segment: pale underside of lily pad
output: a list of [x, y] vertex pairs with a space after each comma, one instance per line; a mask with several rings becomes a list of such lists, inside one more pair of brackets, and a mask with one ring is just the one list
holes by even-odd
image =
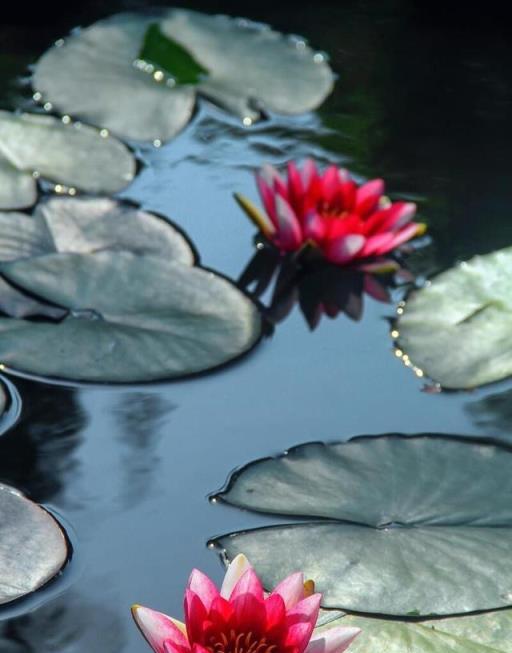
[[234, 474], [227, 486], [216, 498], [245, 509], [315, 520], [293, 525], [274, 526], [222, 536], [214, 542], [230, 560], [240, 551], [249, 556], [268, 588], [298, 567], [314, 580], [323, 595], [323, 606], [375, 614], [404, 615], [450, 615], [504, 607], [512, 605], [512, 560], [512, 512], [510, 501], [512, 494], [512, 449], [491, 442], [436, 435], [406, 436], [387, 435], [334, 444], [309, 443], [295, 448], [283, 456], [255, 461]]
[[110, 194], [120, 191], [133, 180], [136, 169], [135, 159], [126, 146], [116, 139], [109, 136], [103, 137], [94, 127], [67, 125], [55, 117], [29, 114], [14, 114], [0, 110], [0, 209], [13, 209], [31, 206], [37, 199], [36, 175], [63, 186], [92, 193]]
[[68, 557], [68, 551], [65, 537], [60, 527], [52, 516], [42, 508], [30, 501], [11, 487], [0, 484], [0, 603], [3, 604], [20, 598], [40, 588], [59, 573], [65, 564]]
[[[92, 253], [100, 251], [128, 251], [138, 254], [148, 254], [186, 265], [194, 265], [195, 255], [191, 246], [185, 237], [166, 220], [145, 211], [133, 205], [108, 198], [62, 198], [52, 198], [37, 205], [32, 216], [16, 212], [0, 213], [0, 262], [29, 258], [57, 252], [66, 253]], [[65, 314], [62, 310], [28, 295], [0, 277], [0, 309], [11, 317], [26, 317], [36, 315], [58, 318]]]
[[[318, 107], [333, 88], [333, 75], [323, 56], [314, 52], [302, 41], [295, 42], [271, 30], [223, 16], [210, 16], [192, 11], [173, 9], [154, 13], [115, 15], [69, 36], [44, 54], [36, 65], [33, 81], [34, 90], [60, 111], [110, 130], [124, 138], [143, 141], [166, 141], [176, 135], [189, 121], [193, 113], [197, 92], [250, 122], [259, 118], [262, 110], [291, 114], [303, 113]], [[200, 63], [208, 70], [208, 76], [197, 85], [183, 85], [169, 86], [166, 78], [161, 82], [133, 65], [139, 55], [148, 27], [157, 21], [163, 33], [182, 45]]]
[[8, 280], [69, 311], [69, 315], [60, 323], [46, 323], [0, 318], [0, 360], [7, 368], [44, 377], [91, 382], [140, 382], [181, 377], [211, 369], [238, 357], [253, 347], [261, 335], [261, 319], [255, 305], [229, 282], [208, 271], [148, 255], [106, 251], [93, 254], [57, 254], [3, 264], [0, 269]]
[[512, 348], [510, 335], [512, 331], [512, 247], [483, 256], [478, 256], [437, 276], [423, 288], [410, 294], [396, 327], [399, 333], [398, 347], [408, 355], [411, 362], [428, 376], [446, 388], [457, 389], [472, 388], [506, 378], [512, 374]]

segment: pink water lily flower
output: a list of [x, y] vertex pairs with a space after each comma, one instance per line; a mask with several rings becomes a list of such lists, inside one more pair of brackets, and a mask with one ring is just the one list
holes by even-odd
[[346, 627], [335, 627], [313, 636], [313, 631], [318, 617], [321, 594], [308, 594], [305, 588], [303, 573], [295, 573], [283, 580], [269, 595], [265, 595], [261, 582], [244, 555], [238, 555], [229, 565], [220, 591], [208, 577], [198, 570], [192, 571], [185, 594], [185, 624], [154, 610], [136, 605], [131, 609], [136, 623], [149, 644], [156, 653], [342, 653], [360, 632], [358, 628]]
[[345, 265], [364, 258], [380, 256], [392, 251], [407, 241], [425, 232], [425, 225], [412, 221], [416, 211], [416, 204], [409, 202], [392, 202], [384, 196], [384, 183], [382, 179], [374, 179], [359, 186], [350, 176], [348, 171], [331, 165], [322, 174], [312, 160], [306, 160], [301, 169], [293, 162], [288, 163], [287, 178], [283, 178], [271, 165], [265, 165], [255, 177], [266, 213], [256, 208], [247, 198], [235, 194], [238, 202], [265, 237], [283, 252], [298, 251], [307, 243], [315, 245], [330, 262]]

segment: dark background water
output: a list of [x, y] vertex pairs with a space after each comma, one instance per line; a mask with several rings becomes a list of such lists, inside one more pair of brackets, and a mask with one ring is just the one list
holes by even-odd
[[[393, 308], [367, 299], [361, 322], [324, 319], [312, 333], [297, 310], [250, 357], [219, 373], [190, 381], [132, 388], [67, 388], [16, 380], [24, 403], [20, 424], [0, 438], [0, 480], [11, 483], [57, 511], [74, 527], [78, 556], [71, 569], [71, 586], [57, 584], [47, 590], [45, 605], [0, 623], [0, 653], [115, 653], [136, 653], [146, 646], [130, 620], [129, 604], [137, 602], [181, 616], [182, 592], [191, 567], [198, 566], [219, 580], [222, 574], [217, 557], [204, 546], [210, 536], [271, 520], [208, 503], [206, 494], [219, 488], [232, 469], [254, 458], [278, 452], [302, 441], [345, 439], [355, 434], [423, 431], [497, 436], [510, 440], [512, 384], [507, 382], [474, 392], [430, 394], [421, 391], [424, 382], [396, 360], [388, 334]], [[301, 2], [290, 6], [275, 2], [226, 2], [182, 2], [187, 7], [248, 17], [270, 23], [282, 31], [304, 35], [316, 47], [329, 53], [338, 79], [334, 93], [316, 114], [290, 119], [274, 118], [249, 130], [204, 102], [191, 125], [174, 141], [161, 149], [142, 152], [148, 165], [123, 195], [170, 217], [189, 232], [205, 264], [236, 279], [253, 253], [253, 230], [230, 197], [234, 189], [256, 199], [252, 172], [263, 160], [278, 164], [308, 155], [346, 165], [362, 177], [384, 176], [392, 195], [415, 198], [429, 227], [433, 243], [413, 256], [412, 265], [422, 275], [431, 274], [463, 258], [512, 244], [512, 128], [512, 57], [507, 22], [492, 2], [477, 11], [461, 4], [406, 2]], [[33, 12], [24, 5], [11, 7], [0, 28], [0, 108], [12, 108], [24, 92], [14, 82], [49, 44], [78, 24], [86, 24], [122, 9], [145, 6], [136, 2], [85, 2], [64, 7], [45, 3]]]

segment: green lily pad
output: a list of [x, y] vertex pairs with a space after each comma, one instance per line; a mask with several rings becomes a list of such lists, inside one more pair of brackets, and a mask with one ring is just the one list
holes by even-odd
[[[246, 125], [258, 119], [264, 110], [287, 114], [296, 114], [315, 109], [332, 90], [333, 75], [323, 55], [316, 53], [302, 40], [294, 41], [272, 30], [224, 16], [211, 16], [188, 10], [172, 9], [142, 14], [129, 13], [111, 16], [60, 41], [42, 56], [35, 68], [33, 86], [38, 98], [53, 105], [59, 111], [111, 130], [122, 137], [135, 140], [163, 142], [170, 139], [186, 125], [192, 116], [197, 92], [243, 118]], [[179, 85], [162, 70], [139, 58], [148, 33], [155, 25], [170, 40], [185, 50], [194, 61], [209, 74], [196, 85]]]
[[[166, 220], [130, 204], [107, 198], [62, 198], [52, 198], [37, 205], [32, 217], [22, 213], [0, 213], [0, 262], [29, 258], [57, 252], [68, 253], [93, 253], [99, 251], [129, 251], [139, 254], [148, 254], [164, 258], [187, 265], [192, 265], [196, 259], [193, 249], [185, 237]], [[35, 298], [0, 278], [0, 310], [12, 317], [22, 318], [36, 315], [54, 318], [63, 317], [66, 311]]]
[[14, 114], [0, 110], [0, 209], [13, 209], [31, 206], [37, 200], [36, 177], [40, 176], [62, 186], [94, 193], [115, 193], [127, 186], [134, 178], [136, 166], [134, 157], [124, 145], [116, 139], [101, 135], [94, 127], [67, 125], [54, 117], [28, 114]]
[[42, 587], [62, 569], [68, 559], [68, 549], [65, 536], [55, 519], [45, 510], [25, 497], [10, 486], [0, 484], [0, 604], [4, 604], [20, 598]]
[[424, 616], [458, 614], [499, 608], [512, 605], [512, 506], [510, 499], [512, 488], [512, 449], [502, 445], [437, 435], [403, 436], [387, 435], [334, 444], [309, 443], [295, 448], [283, 456], [255, 461], [233, 475], [226, 489], [214, 498], [242, 508], [293, 517], [310, 518], [306, 522], [256, 529], [223, 536], [213, 541], [230, 559], [242, 551], [252, 560], [268, 588], [297, 568], [303, 569], [307, 577], [313, 578], [324, 595], [323, 606], [359, 612], [403, 616]]
[[93, 254], [54, 254], [1, 264], [0, 271], [9, 281], [47, 301], [67, 309], [70, 313], [59, 323], [34, 322], [6, 318], [0, 320], [0, 361], [8, 369], [45, 377], [79, 381], [128, 383], [176, 378], [208, 370], [223, 364], [250, 350], [260, 338], [261, 320], [256, 305], [225, 279], [205, 270], [149, 255], [138, 255], [126, 252], [103, 251]]
[[506, 378], [512, 374], [512, 354], [510, 348], [510, 335], [512, 331], [512, 247], [483, 256], [478, 256], [436, 276], [423, 288], [412, 293], [401, 309], [396, 328], [399, 333], [397, 345], [409, 358], [412, 364], [446, 388], [459, 389], [472, 388]]

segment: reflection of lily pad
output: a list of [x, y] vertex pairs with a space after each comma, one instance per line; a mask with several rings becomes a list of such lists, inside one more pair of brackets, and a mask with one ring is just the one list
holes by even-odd
[[0, 603], [8, 603], [40, 588], [56, 575], [63, 568], [68, 556], [66, 539], [59, 525], [45, 510], [27, 499], [11, 487], [0, 484]]
[[357, 626], [363, 631], [350, 647], [351, 652], [358, 653], [432, 653], [512, 653], [512, 609], [476, 615], [419, 622], [376, 619], [347, 615], [329, 624], [329, 627], [342, 626]]
[[396, 615], [439, 615], [463, 613], [512, 605], [512, 562], [510, 555], [512, 544], [512, 474], [512, 450], [503, 446], [444, 436], [401, 437], [390, 435], [328, 445], [313, 443], [297, 447], [284, 456], [256, 461], [234, 474], [226, 490], [217, 497], [240, 507], [269, 513], [328, 520], [258, 529], [221, 537], [216, 542], [230, 558], [242, 550], [252, 560], [268, 587], [295, 568], [303, 568], [307, 576], [313, 578], [324, 595], [324, 606], [363, 612]]
[[[194, 254], [190, 245], [183, 235], [165, 220], [132, 205], [107, 198], [54, 198], [37, 205], [32, 218], [21, 213], [0, 213], [0, 261], [10, 261], [59, 252], [66, 253], [91, 253], [99, 251], [129, 251], [139, 254], [150, 254], [188, 265], [194, 264]], [[0, 279], [0, 309], [11, 317], [25, 317], [33, 315], [43, 315], [56, 318], [64, 316], [64, 312], [60, 309], [37, 300]]]
[[502, 379], [512, 374], [512, 356], [510, 352], [510, 335], [512, 331], [512, 247], [488, 255], [476, 257], [437, 276], [425, 287], [411, 294], [397, 323], [399, 349], [404, 351], [415, 366], [446, 388], [471, 388]]
[[47, 301], [70, 310], [68, 316], [58, 324], [0, 318], [0, 361], [8, 368], [37, 375], [73, 380], [108, 382], [138, 382], [177, 377], [207, 370], [225, 363], [250, 349], [260, 337], [261, 322], [256, 306], [229, 282], [208, 271], [151, 256], [141, 256], [126, 252], [105, 251], [94, 254], [54, 254], [3, 264], [0, 268], [3, 275], [10, 281]]
[[[294, 114], [312, 110], [320, 104], [332, 88], [333, 76], [323, 56], [315, 53], [302, 41], [292, 41], [274, 31], [223, 16], [210, 16], [192, 11], [172, 9], [150, 14], [119, 14], [98, 22], [86, 29], [71, 35], [45, 53], [36, 66], [33, 82], [35, 90], [60, 111], [110, 129], [122, 137], [145, 141], [168, 140], [187, 124], [194, 108], [196, 91], [250, 122], [260, 117], [262, 108], [280, 113]], [[138, 59], [148, 28], [156, 23], [163, 33], [185, 48], [199, 65], [207, 69], [209, 74], [194, 87], [178, 85], [153, 66], [133, 66]]]
[[93, 193], [115, 193], [131, 183], [135, 173], [135, 160], [127, 148], [117, 140], [108, 136], [101, 136], [97, 130], [87, 126], [65, 125], [58, 119], [48, 116], [25, 114], [21, 115], [0, 111], [0, 208], [7, 209], [26, 207], [35, 203], [37, 195], [34, 174], [59, 184]]

